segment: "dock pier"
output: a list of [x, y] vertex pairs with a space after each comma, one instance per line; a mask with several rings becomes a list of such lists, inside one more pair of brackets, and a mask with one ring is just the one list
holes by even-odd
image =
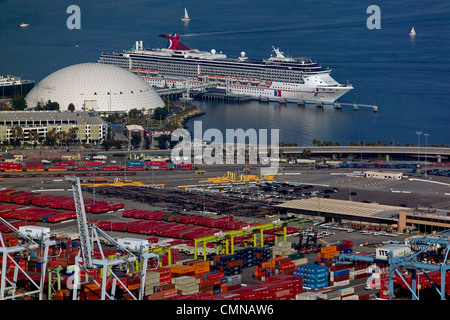
[[359, 110], [360, 107], [365, 107], [370, 108], [374, 111], [372, 112], [377, 112], [378, 110], [378, 106], [374, 105], [362, 104], [352, 103], [348, 103], [338, 102], [340, 103], [335, 102], [333, 106], [337, 109], [342, 109], [343, 104], [344, 105], [353, 106], [353, 108], [355, 111]]
[[237, 95], [221, 93], [205, 92], [201, 93], [196, 93], [192, 95], [193, 98], [201, 100], [208, 100], [219, 101], [230, 102], [234, 103], [247, 102], [251, 100], [251, 96], [241, 95]]

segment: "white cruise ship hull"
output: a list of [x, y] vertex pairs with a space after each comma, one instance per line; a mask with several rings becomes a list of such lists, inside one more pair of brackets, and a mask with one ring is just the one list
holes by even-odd
[[[339, 85], [324, 87], [312, 87], [302, 84], [285, 83], [279, 82], [275, 82], [271, 84], [262, 86], [249, 84], [232, 84], [227, 86], [225, 83], [219, 84], [215, 88], [225, 90], [228, 94], [249, 96], [253, 99], [280, 102], [293, 102], [297, 103], [300, 101], [307, 103], [315, 103], [320, 102], [324, 104], [332, 104], [340, 97], [354, 88], [350, 85], [345, 86]], [[181, 79], [174, 77], [149, 77], [141, 75], [141, 77], [152, 86], [159, 88], [168, 88], [181, 89], [185, 88], [187, 83], [192, 90], [200, 87], [205, 84], [202, 81]]]

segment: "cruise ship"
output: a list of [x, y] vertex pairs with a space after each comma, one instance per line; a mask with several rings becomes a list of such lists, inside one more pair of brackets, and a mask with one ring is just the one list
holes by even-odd
[[189, 48], [179, 40], [180, 34], [158, 35], [168, 39], [168, 48], [143, 48], [143, 41], [136, 41], [131, 49], [120, 52], [103, 52], [98, 59], [98, 63], [112, 64], [129, 70], [137, 74], [154, 87], [163, 88], [181, 88], [187, 86], [191, 89], [208, 88], [220, 89], [228, 94], [249, 96], [255, 99], [274, 101], [332, 104], [341, 96], [353, 89], [352, 85], [339, 83], [330, 76], [331, 69], [323, 66], [308, 58], [300, 58], [286, 57], [279, 48], [272, 47], [274, 54], [267, 59], [250, 59], [243, 51], [237, 58], [230, 58], [225, 54], [216, 50], [204, 51]]
[[4, 99], [5, 98], [13, 98], [17, 94], [24, 96], [33, 88], [34, 84], [34, 80], [24, 80], [17, 76], [7, 75], [6, 77], [0, 76], [0, 98]]

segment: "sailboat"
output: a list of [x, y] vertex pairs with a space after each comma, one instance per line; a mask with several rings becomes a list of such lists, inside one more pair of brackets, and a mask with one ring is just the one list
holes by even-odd
[[20, 27], [24, 28], [25, 27], [29, 26], [29, 24], [23, 23], [19, 25], [21, 26]]
[[413, 26], [409, 34], [411, 36], [415, 36], [416, 34], [414, 27]]
[[190, 17], [189, 16], [186, 7], [185, 10], [185, 14], [183, 18], [180, 19], [183, 21], [190, 21]]

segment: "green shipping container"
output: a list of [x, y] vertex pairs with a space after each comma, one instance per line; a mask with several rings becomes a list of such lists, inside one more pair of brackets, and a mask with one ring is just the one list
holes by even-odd
[[298, 253], [294, 254], [288, 255], [288, 258], [292, 259], [290, 260], [295, 260], [304, 258], [304, 253]]

